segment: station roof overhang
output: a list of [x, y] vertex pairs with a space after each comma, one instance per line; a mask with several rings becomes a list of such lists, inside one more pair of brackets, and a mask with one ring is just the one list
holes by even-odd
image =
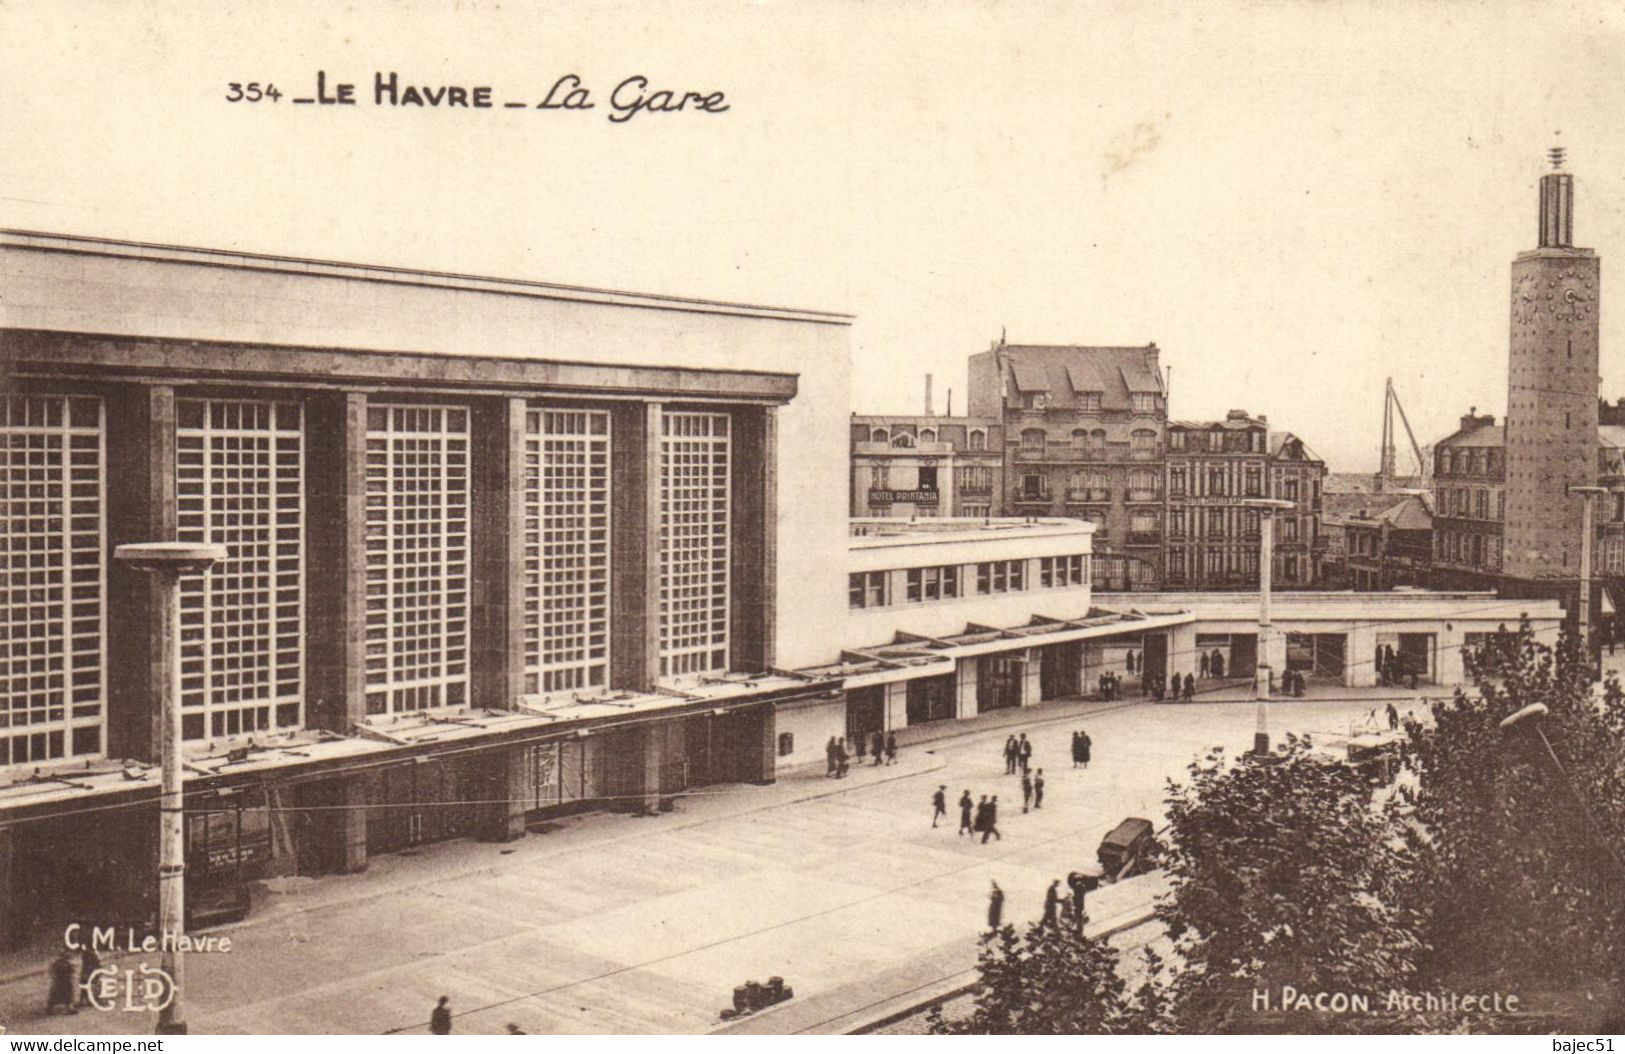
[[[834, 697], [841, 681], [776, 670], [758, 674], [723, 674], [660, 687], [649, 693], [608, 692], [582, 693], [561, 700], [526, 697], [507, 710], [470, 709], [427, 711], [363, 723], [346, 735], [308, 728], [194, 751], [184, 758], [183, 792], [188, 799], [228, 794], [272, 782], [287, 785], [352, 775], [389, 765], [432, 760], [483, 750], [582, 739], [628, 727], [822, 696]], [[161, 772], [156, 765], [131, 760], [92, 759], [39, 766], [28, 771], [14, 767], [9, 781], [0, 773], [0, 830], [9, 824], [68, 815], [80, 809], [157, 804]]]
[[899, 631], [888, 644], [845, 650], [840, 663], [797, 671], [809, 677], [839, 677], [848, 690], [952, 673], [959, 660], [1008, 651], [1168, 628], [1193, 622], [1196, 616], [1189, 611], [1147, 612], [1132, 609], [1125, 611], [1092, 608], [1086, 615], [1067, 618], [1037, 615], [1021, 626], [1000, 628], [969, 623], [961, 633], [934, 638]]

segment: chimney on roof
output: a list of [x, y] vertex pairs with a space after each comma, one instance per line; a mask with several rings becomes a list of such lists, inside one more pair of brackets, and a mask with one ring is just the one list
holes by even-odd
[[952, 389], [948, 388], [946, 395], [946, 411], [945, 416], [949, 417], [953, 417], [953, 410]]
[[924, 412], [925, 416], [929, 417], [933, 416], [932, 381], [932, 374], [928, 373], [925, 376], [924, 399]]

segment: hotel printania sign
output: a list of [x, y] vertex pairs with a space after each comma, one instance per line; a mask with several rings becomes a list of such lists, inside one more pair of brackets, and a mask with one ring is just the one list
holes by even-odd
[[869, 500], [871, 504], [911, 503], [936, 505], [939, 501], [939, 490], [869, 490]]

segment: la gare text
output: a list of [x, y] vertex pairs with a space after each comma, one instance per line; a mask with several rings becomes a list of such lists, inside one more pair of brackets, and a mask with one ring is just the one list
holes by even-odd
[[[430, 84], [411, 80], [394, 71], [374, 73], [369, 91], [353, 83], [330, 79], [325, 71], [317, 71], [313, 93], [291, 98], [292, 104], [348, 107], [365, 103], [370, 95], [371, 105], [384, 107], [458, 110], [505, 109], [531, 109], [583, 113], [602, 109], [610, 122], [623, 123], [640, 114], [702, 113], [713, 114], [728, 112], [730, 106], [723, 91], [696, 91], [662, 87], [637, 74], [624, 78], [602, 97], [576, 74], [568, 73], [556, 79], [540, 100], [498, 98], [490, 85]], [[278, 102], [287, 94], [271, 82], [230, 82], [225, 101], [236, 103]]]

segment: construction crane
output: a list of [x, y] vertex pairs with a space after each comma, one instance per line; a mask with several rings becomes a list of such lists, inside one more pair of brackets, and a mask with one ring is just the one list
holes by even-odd
[[1417, 481], [1425, 481], [1428, 476], [1428, 465], [1406, 416], [1390, 376], [1386, 379], [1380, 468], [1375, 478], [1375, 491], [1379, 493], [1397, 489], [1394, 420], [1396, 413], [1406, 433], [1415, 459]]

